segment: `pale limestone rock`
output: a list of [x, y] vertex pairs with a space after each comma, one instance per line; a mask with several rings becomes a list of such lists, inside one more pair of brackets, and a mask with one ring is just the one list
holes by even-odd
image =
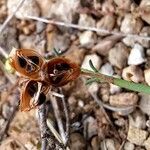
[[140, 96], [141, 97], [139, 103], [139, 107], [145, 114], [150, 115], [150, 95], [144, 94], [141, 93]]
[[145, 71], [144, 69], [144, 74], [145, 80], [148, 85], [150, 85], [150, 69], [146, 69]]
[[150, 1], [148, 0], [142, 0], [140, 4], [140, 5], [139, 9], [140, 13], [142, 19], [149, 24], [150, 24]]
[[109, 101], [112, 106], [118, 106], [116, 107], [123, 106], [128, 106], [135, 105], [137, 103], [138, 99], [138, 98], [137, 94], [133, 93], [121, 93], [113, 95], [110, 96], [110, 100]]
[[109, 51], [109, 55], [108, 58], [111, 64], [119, 68], [120, 69], [121, 69], [126, 66], [128, 55], [128, 48], [122, 43], [118, 43], [116, 46]]
[[90, 31], [85, 31], [79, 35], [79, 39], [80, 43], [81, 46], [87, 48], [92, 48], [94, 45], [96, 41], [96, 36], [94, 32]]
[[102, 65], [100, 69], [100, 71], [101, 73], [106, 75], [111, 76], [115, 73], [114, 72], [112, 65], [109, 63], [105, 63], [107, 64]]
[[120, 28], [121, 32], [128, 34], [138, 34], [143, 26], [143, 23], [141, 19], [140, 18], [136, 18], [131, 14], [126, 14], [123, 20], [121, 26], [121, 30]]
[[92, 17], [86, 14], [80, 14], [80, 19], [79, 17], [78, 25], [88, 27], [95, 27], [96, 22], [95, 21]]
[[144, 130], [139, 129], [135, 127], [129, 126], [129, 128], [127, 138], [131, 143], [138, 145], [141, 145], [139, 146], [143, 145], [143, 144], [146, 139], [148, 135], [148, 132]]
[[89, 54], [91, 55], [86, 55], [84, 59], [82, 64], [82, 68], [87, 69], [93, 71], [90, 66], [89, 64], [89, 60], [92, 60], [93, 65], [98, 69], [99, 69], [102, 63], [102, 61], [100, 57], [98, 55], [94, 54]]
[[124, 145], [124, 150], [134, 150], [135, 148], [134, 144], [131, 143], [127, 141]]
[[[27, 15], [32, 16], [39, 17], [40, 11], [36, 1], [34, 0], [26, 0], [22, 5], [15, 15], [16, 18], [21, 19], [26, 19], [25, 16], [29, 16]], [[8, 0], [7, 2], [8, 14], [11, 15], [14, 11], [20, 0]]]
[[[111, 31], [113, 28], [115, 24], [115, 20], [116, 20], [114, 15], [107, 14], [109, 15], [106, 15], [97, 22], [96, 26], [97, 28], [106, 30]], [[107, 35], [107, 33], [99, 32], [97, 32], [97, 34], [103, 36]]]
[[143, 82], [144, 81], [144, 77], [143, 72], [140, 67], [132, 65], [130, 66], [129, 66], [123, 69], [122, 74], [123, 79], [128, 81], [132, 81], [138, 83], [139, 82]]
[[139, 65], [145, 62], [146, 60], [143, 47], [139, 44], [135, 44], [133, 48], [131, 49], [128, 59], [128, 65]]

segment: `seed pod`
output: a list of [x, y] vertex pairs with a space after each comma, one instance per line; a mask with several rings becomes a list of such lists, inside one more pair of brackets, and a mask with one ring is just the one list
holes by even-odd
[[46, 99], [46, 95], [49, 90], [49, 88], [48, 84], [40, 82], [38, 82], [31, 80], [27, 80], [23, 82], [22, 85], [20, 99], [20, 110], [23, 111], [28, 111], [35, 107], [44, 103]]
[[40, 76], [40, 72], [42, 65], [43, 67], [44, 61], [44, 60], [41, 55], [36, 52], [36, 51], [29, 49], [17, 49], [13, 48], [9, 56], [9, 62], [12, 67], [19, 73], [24, 76], [28, 77], [35, 80], [39, 80], [41, 78]]
[[50, 83], [50, 85], [57, 87], [62, 86], [76, 79], [80, 74], [80, 68], [77, 64], [70, 61], [70, 60], [63, 57], [59, 57], [52, 59], [46, 63], [44, 67], [43, 67], [46, 71], [46, 78], [45, 76], [46, 80]]

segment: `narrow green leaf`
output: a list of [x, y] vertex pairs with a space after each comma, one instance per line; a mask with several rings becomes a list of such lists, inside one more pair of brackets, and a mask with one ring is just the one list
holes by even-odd
[[92, 60], [90, 58], [89, 63], [90, 66], [94, 72], [99, 72], [95, 67], [93, 64]]

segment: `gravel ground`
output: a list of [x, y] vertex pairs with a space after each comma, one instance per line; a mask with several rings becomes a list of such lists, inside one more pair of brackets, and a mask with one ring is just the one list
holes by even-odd
[[[60, 49], [64, 55], [85, 68], [90, 70], [89, 61], [91, 59], [95, 67], [104, 74], [120, 78], [137, 83], [142, 83], [150, 85], [150, 1], [148, 0], [85, 0], [60, 0], [51, 1], [49, 0], [26, 0], [0, 35], [0, 48], [5, 50], [7, 55], [11, 51], [12, 47], [19, 48], [36, 49], [45, 59], [49, 59], [54, 54], [53, 49]], [[62, 87], [63, 94], [67, 103], [67, 108], [69, 111], [70, 129], [68, 147], [71, 150], [144, 150], [150, 150], [150, 96], [142, 93], [138, 93], [121, 88], [112, 84], [102, 83], [92, 83], [90, 86], [85, 84], [87, 78], [83, 77], [79, 77], [78, 79]], [[0, 108], [0, 149], [5, 150], [37, 150], [41, 146], [40, 131], [39, 131], [37, 110], [35, 109], [28, 112], [22, 112], [17, 109], [17, 100], [19, 100], [17, 88], [18, 84], [14, 86], [14, 82], [18, 79], [15, 75], [10, 75], [5, 71], [2, 64], [6, 59], [3, 54], [0, 54]], [[0, 0], [0, 27], [8, 16], [12, 14], [20, 0]], [[47, 95], [46, 109], [47, 107], [47, 118], [52, 121], [53, 126], [58, 130], [57, 120], [53, 110], [53, 106], [50, 97]], [[31, 16], [55, 20], [66, 23], [65, 26], [54, 25], [31, 19]], [[64, 125], [66, 121], [62, 101], [58, 98], [60, 116]], [[104, 104], [103, 107], [96, 104], [95, 99]], [[77, 28], [71, 28], [70, 23], [76, 24]], [[94, 93], [98, 94], [95, 97]], [[6, 130], [3, 131], [6, 126]]]

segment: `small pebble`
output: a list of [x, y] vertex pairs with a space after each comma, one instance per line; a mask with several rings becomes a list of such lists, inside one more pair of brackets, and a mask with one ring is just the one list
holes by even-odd
[[141, 19], [139, 18], [134, 17], [132, 14], [126, 14], [123, 20], [121, 26], [121, 30], [120, 28], [121, 32], [128, 34], [138, 34], [143, 26], [143, 23]]
[[150, 85], [150, 69], [146, 69], [145, 71], [144, 69], [144, 74], [145, 80], [148, 85]]
[[99, 84], [95, 82], [94, 82], [88, 86], [88, 89], [89, 93], [97, 93], [99, 86]]
[[128, 81], [132, 81], [136, 83], [143, 82], [144, 81], [144, 77], [143, 72], [140, 67], [132, 65], [130, 66], [129, 66], [123, 69], [122, 74], [123, 79]]
[[[116, 20], [114, 15], [109, 14], [107, 15], [106, 15], [97, 22], [96, 27], [102, 29], [111, 31], [113, 28], [115, 24], [115, 20]], [[101, 36], [105, 36], [109, 33], [98, 32], [96, 33]]]
[[95, 68], [99, 69], [102, 63], [102, 61], [100, 57], [98, 55], [94, 54], [89, 54], [91, 55], [86, 55], [84, 59], [82, 64], [82, 68], [87, 69], [93, 71], [89, 64], [89, 60], [92, 60], [93, 66], [94, 64]]
[[[15, 13], [15, 17], [19, 19], [26, 19], [25, 16], [29, 16], [27, 15], [32, 16], [39, 17], [40, 11], [38, 6], [35, 0], [28, 0], [24, 1], [24, 2], [19, 10]], [[8, 14], [11, 15], [12, 15], [12, 14], [15, 10], [17, 5], [18, 5], [20, 0], [8, 0], [7, 2]]]
[[84, 107], [84, 103], [83, 100], [78, 100], [78, 106], [80, 107]]
[[[149, 37], [150, 35], [150, 26], [144, 26], [141, 31], [139, 35], [142, 36], [144, 36]], [[140, 38], [136, 40], [145, 48], [149, 48], [150, 46], [150, 40], [142, 39], [140, 39]]]
[[140, 4], [139, 10], [140, 8], [139, 12], [140, 11], [141, 18], [146, 22], [149, 24], [150, 24], [150, 1], [148, 0], [142, 0]]
[[127, 138], [130, 142], [137, 145], [142, 146], [148, 135], [148, 132], [144, 130], [136, 128], [136, 127], [129, 126], [129, 128]]
[[121, 36], [114, 35], [110, 35], [110, 36], [105, 37], [107, 38], [99, 39], [98, 41], [94, 47], [93, 46], [92, 51], [96, 52], [95, 51], [100, 55], [105, 56], [107, 56], [111, 48], [115, 46], [114, 45], [121, 39]]
[[145, 146], [146, 150], [150, 150], [150, 137], [148, 137], [147, 140], [145, 140], [143, 145]]
[[110, 92], [111, 94], [115, 94], [121, 92], [121, 88], [120, 87], [113, 84], [110, 84]]
[[140, 111], [137, 110], [135, 111], [130, 115], [129, 116], [129, 124], [134, 127], [141, 129], [145, 129], [146, 127], [146, 118], [145, 114], [144, 114]]
[[95, 42], [96, 42], [96, 36], [94, 32], [90, 31], [85, 31], [79, 35], [79, 40], [82, 47], [88, 48], [92, 48], [93, 47]]
[[131, 49], [128, 59], [128, 65], [139, 65], [145, 62], [146, 61], [143, 47], [139, 44], [135, 44], [133, 48]]
[[121, 93], [113, 95], [110, 96], [110, 100], [109, 101], [112, 106], [116, 106], [118, 107], [121, 106], [119, 107], [124, 106], [128, 106], [135, 105], [137, 103], [138, 99], [138, 98], [137, 94], [133, 93]]
[[131, 4], [131, 0], [125, 0], [127, 1], [121, 0], [113, 0], [117, 6], [121, 9], [126, 10], [130, 10]]
[[85, 141], [83, 137], [84, 136], [80, 136], [82, 135], [78, 133], [72, 133], [70, 136], [70, 149], [73, 150], [81, 150], [85, 149], [86, 145]]
[[99, 150], [100, 149], [99, 138], [96, 136], [92, 138], [91, 142], [92, 150]]
[[123, 37], [122, 42], [127, 46], [129, 46], [133, 47], [135, 43], [135, 39], [131, 37], [128, 37], [128, 36], [124, 38]]
[[105, 63], [107, 64], [102, 65], [100, 69], [100, 71], [101, 73], [106, 75], [111, 76], [115, 73], [114, 72], [112, 65], [109, 63]]
[[41, 8], [41, 12], [43, 17], [46, 18], [52, 18], [58, 20], [59, 20], [70, 23], [75, 20], [76, 21], [75, 19], [77, 14], [77, 10], [79, 6], [80, 8], [80, 1], [78, 0], [74, 0], [70, 1], [66, 0], [61, 0], [61, 2], [58, 0], [53, 1], [49, 0], [43, 0], [45, 1], [37, 0], [36, 0]]
[[125, 142], [124, 146], [124, 150], [135, 150], [135, 145], [134, 144], [127, 141], [128, 142]]
[[[122, 88], [118, 86], [113, 84], [110, 84], [110, 93], [113, 94], [120, 93], [122, 89], [120, 89]], [[121, 77], [117, 75], [113, 75], [113, 77], [118, 78], [119, 78]]]
[[150, 115], [150, 95], [145, 94], [141, 93], [140, 92], [140, 96], [139, 107], [142, 111], [143, 112], [148, 115]]
[[78, 25], [88, 27], [95, 27], [95, 20], [90, 16], [86, 14], [80, 14], [79, 21], [78, 20]]
[[97, 123], [96, 119], [91, 116], [90, 116], [83, 121], [84, 127], [84, 129], [87, 129], [87, 134], [89, 140], [92, 136], [97, 135]]
[[126, 66], [128, 55], [128, 50], [126, 46], [122, 43], [118, 43], [116, 46], [109, 51], [109, 55], [108, 58], [111, 64], [119, 68], [120, 69], [121, 69]]
[[107, 150], [105, 149], [110, 150], [116, 150], [115, 143], [113, 139], [105, 139], [105, 140], [101, 142], [101, 150]]

